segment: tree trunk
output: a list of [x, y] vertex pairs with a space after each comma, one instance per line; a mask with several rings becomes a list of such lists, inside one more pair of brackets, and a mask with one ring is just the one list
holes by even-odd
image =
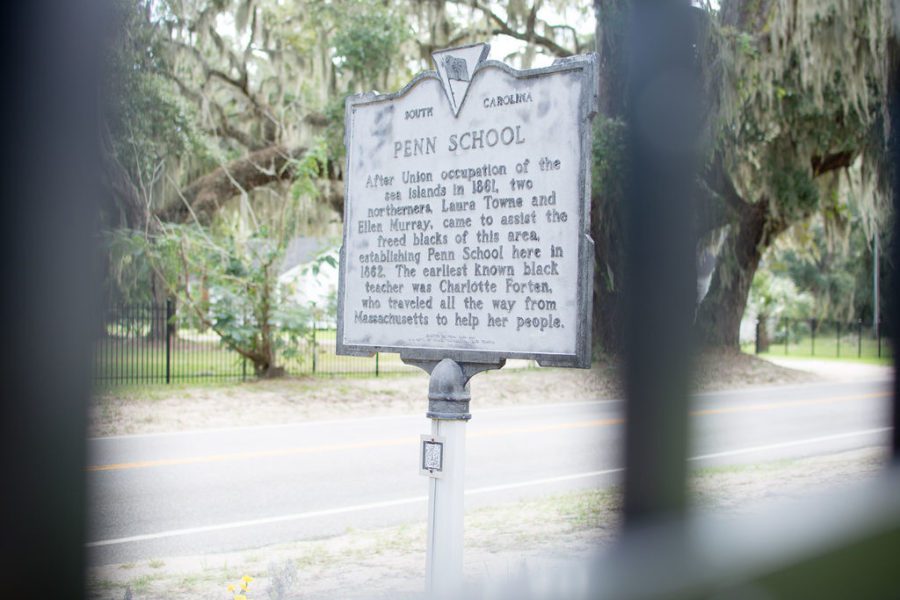
[[[204, 312], [208, 312], [210, 308], [210, 298], [208, 282], [208, 278], [205, 272], [201, 275], [199, 283], [200, 287], [200, 306]], [[201, 333], [205, 333], [209, 328], [205, 321], [201, 321], [199, 325], [200, 331]]]
[[768, 217], [768, 202], [762, 201], [754, 204], [746, 204], [726, 241], [717, 267], [713, 275], [709, 291], [699, 308], [695, 321], [700, 343], [707, 346], [739, 348], [740, 327], [751, 284], [763, 253], [770, 242], [783, 227], [775, 227]]
[[274, 378], [283, 376], [285, 372], [284, 368], [276, 365], [277, 354], [275, 337], [278, 333], [277, 328], [272, 324], [273, 300], [276, 289], [276, 277], [274, 273], [274, 267], [270, 263], [262, 266], [263, 273], [262, 284], [259, 288], [258, 292], [260, 296], [256, 305], [256, 316], [259, 326], [255, 353], [254, 368], [257, 376], [261, 378]]
[[113, 147], [112, 136], [107, 126], [103, 126], [101, 133], [101, 145], [103, 149], [102, 159], [101, 180], [108, 198], [112, 199], [114, 206], [108, 206], [119, 213], [118, 219], [113, 219], [106, 225], [111, 227], [122, 226], [138, 231], [143, 231], [148, 223], [148, 214], [146, 205], [142, 199], [139, 191], [132, 181], [127, 171], [116, 156]]
[[302, 155], [307, 150], [301, 147], [289, 149], [279, 145], [274, 145], [254, 152], [220, 167], [194, 181], [182, 190], [180, 198], [176, 198], [158, 215], [163, 221], [182, 222], [190, 220], [192, 211], [202, 221], [217, 210], [223, 202], [240, 193], [290, 177], [291, 173], [288, 162]]
[[[287, 148], [275, 145], [254, 152], [220, 167], [198, 178], [180, 191], [179, 195], [156, 214], [161, 220], [171, 222], [189, 222], [195, 214], [202, 223], [207, 223], [212, 215], [229, 199], [241, 193], [282, 180], [289, 180], [293, 174], [289, 161], [299, 158], [306, 152], [306, 147]], [[339, 214], [343, 212], [343, 183], [336, 178], [340, 176], [340, 170], [328, 164], [325, 169], [327, 178], [320, 197]]]
[[769, 316], [761, 313], [758, 317], [758, 326], [756, 330], [756, 351], [760, 353], [768, 352], [770, 345], [770, 341], [768, 331], [768, 322]]
[[167, 315], [166, 304], [169, 297], [167, 287], [156, 272], [150, 274], [151, 282], [152, 301], [151, 314], [151, 320], [149, 336], [150, 340], [165, 340], [167, 336]]
[[593, 292], [593, 338], [595, 347], [607, 354], [619, 354], [623, 349], [623, 302], [622, 291], [625, 258], [622, 234], [621, 197], [616, 193], [607, 192], [594, 195], [591, 218], [591, 233], [595, 243], [595, 270]]
[[[593, 291], [593, 338], [595, 347], [606, 353], [617, 354], [621, 352], [623, 341], [622, 322], [622, 287], [624, 275], [624, 241], [622, 237], [622, 210], [624, 199], [623, 165], [624, 145], [625, 65], [623, 44], [627, 17], [630, 3], [620, 0], [595, 0], [597, 50], [599, 57], [598, 79], [599, 93], [599, 106], [595, 134], [599, 139], [595, 143], [601, 156], [593, 156], [597, 175], [592, 193], [591, 235], [595, 243], [595, 269]], [[597, 164], [599, 158], [604, 168]]]

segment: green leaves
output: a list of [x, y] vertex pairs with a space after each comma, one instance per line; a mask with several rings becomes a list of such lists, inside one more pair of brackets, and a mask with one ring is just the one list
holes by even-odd
[[410, 37], [410, 32], [402, 15], [394, 11], [384, 3], [371, 0], [352, 0], [346, 3], [347, 12], [332, 40], [334, 51], [335, 63], [340, 70], [351, 73], [363, 88], [377, 88], [382, 76], [386, 73], [397, 54], [397, 48]]
[[[148, 271], [152, 271], [185, 310], [178, 311], [183, 324], [197, 330], [212, 330], [224, 344], [252, 361], [258, 375], [265, 375], [275, 367], [279, 356], [291, 357], [309, 331], [312, 319], [311, 308], [298, 303], [292, 286], [279, 281], [279, 267], [286, 246], [267, 236], [268, 228], [248, 230], [233, 220], [209, 228], [198, 225], [160, 224], [159, 232], [151, 235], [128, 230], [120, 230], [110, 234], [108, 242], [117, 260], [114, 264], [117, 277], [124, 282], [149, 281]], [[320, 264], [336, 265], [333, 255], [323, 254], [312, 263], [317, 270]]]
[[801, 219], [810, 215], [819, 208], [819, 192], [813, 181], [812, 174], [808, 166], [804, 168], [789, 162], [785, 163], [771, 160], [766, 171], [769, 176], [771, 188], [779, 204], [779, 212], [793, 220]]
[[326, 141], [320, 137], [315, 140], [305, 154], [299, 159], [293, 159], [288, 163], [293, 172], [294, 179], [291, 187], [291, 191], [294, 201], [302, 196], [313, 198], [318, 196], [318, 189], [315, 183], [326, 167], [328, 159], [328, 147]]

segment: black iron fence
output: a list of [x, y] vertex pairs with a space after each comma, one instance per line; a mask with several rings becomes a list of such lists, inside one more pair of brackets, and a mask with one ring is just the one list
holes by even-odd
[[[117, 305], [108, 308], [104, 330], [95, 345], [94, 378], [99, 385], [181, 383], [196, 381], [231, 380], [240, 381], [255, 377], [252, 363], [222, 343], [218, 336], [210, 330], [199, 330], [177, 312], [172, 302], [162, 305], [144, 304]], [[395, 354], [360, 357], [339, 356], [335, 354], [336, 331], [332, 328], [313, 327], [306, 338], [277, 360], [289, 375], [344, 376], [377, 376], [396, 373], [415, 373], [416, 369], [403, 364]]]
[[757, 320], [753, 342], [744, 345], [744, 349], [759, 354], [770, 354], [801, 357], [875, 359], [892, 357], [891, 348], [883, 334], [883, 327], [879, 324], [861, 320], [851, 321], [785, 318], [767, 318]]

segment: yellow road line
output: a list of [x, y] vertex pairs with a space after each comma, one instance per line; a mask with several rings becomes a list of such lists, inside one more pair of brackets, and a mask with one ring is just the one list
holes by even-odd
[[235, 460], [278, 457], [308, 454], [317, 454], [343, 450], [350, 450], [415, 444], [418, 438], [412, 437], [378, 440], [368, 442], [333, 444], [305, 447], [294, 447], [262, 451], [230, 453], [225, 454], [129, 462], [90, 466], [86, 468], [88, 472], [123, 470], [153, 467], [220, 462]]
[[[158, 467], [223, 462], [241, 460], [327, 453], [336, 451], [365, 449], [409, 445], [413, 445], [418, 441], [418, 437], [404, 437], [363, 442], [331, 444], [303, 447], [294, 447], [272, 450], [153, 460], [97, 465], [87, 467], [87, 472], [114, 471]], [[873, 393], [804, 400], [775, 402], [714, 409], [706, 409], [691, 411], [691, 416], [703, 416], [763, 411], [885, 397], [891, 396], [889, 392], [875, 392]], [[497, 428], [469, 433], [468, 438], [489, 438], [515, 434], [534, 433], [620, 425], [625, 422], [623, 418], [607, 418], [519, 427]]]

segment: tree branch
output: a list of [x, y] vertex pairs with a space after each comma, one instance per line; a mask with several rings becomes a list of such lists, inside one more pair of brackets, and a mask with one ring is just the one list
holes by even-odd
[[823, 156], [813, 156], [811, 160], [811, 165], [814, 176], [818, 176], [827, 172], [843, 168], [848, 168], [852, 163], [855, 157], [853, 153], [849, 151], [845, 151]]
[[491, 33], [504, 35], [527, 42], [532, 42], [543, 47], [558, 57], [567, 57], [572, 55], [573, 51], [564, 47], [547, 37], [532, 31], [530, 36], [529, 31], [523, 32], [516, 31], [509, 26], [507, 22], [489, 8], [477, 0], [470, 1], [466, 0], [450, 0], [454, 3], [472, 7], [482, 12], [489, 20], [495, 24], [495, 28]]
[[[187, 301], [188, 306], [195, 314], [202, 324], [217, 334], [226, 345], [243, 357], [248, 359], [255, 364], [263, 361], [267, 358], [260, 353], [247, 350], [236, 343], [233, 338], [216, 326], [215, 322], [211, 320], [202, 308], [196, 303], [191, 295], [190, 290], [189, 279], [191, 271], [184, 248], [183, 239], [179, 246], [179, 251], [185, 276], [184, 297]], [[177, 294], [176, 290], [172, 289], [166, 280], [162, 279], [163, 280], [173, 296]], [[157, 271], [157, 276], [163, 275], [154, 266], [154, 271]]]
[[199, 65], [208, 81], [212, 79], [217, 79], [239, 92], [242, 97], [247, 101], [258, 115], [277, 123], [270, 107], [249, 89], [249, 82], [246, 67], [240, 65], [234, 53], [222, 47], [221, 51], [225, 52], [228, 62], [241, 73], [240, 79], [233, 77], [220, 69], [211, 66], [198, 48], [176, 40], [168, 40], [169, 44], [192, 57]]
[[149, 222], [145, 204], [141, 200], [141, 195], [124, 166], [120, 162], [113, 148], [112, 137], [107, 123], [102, 123], [100, 137], [102, 157], [101, 184], [106, 188], [119, 211], [121, 216], [122, 225], [132, 229], [143, 231]]
[[186, 202], [171, 203], [158, 214], [163, 221], [184, 222], [190, 217], [190, 211], [185, 203], [199, 216], [209, 215], [217, 210], [223, 202], [235, 195], [283, 179], [290, 179], [289, 161], [303, 155], [306, 151], [306, 147], [288, 149], [280, 145], [274, 145], [262, 149], [222, 166], [192, 182], [181, 191]]
[[721, 198], [729, 208], [733, 210], [737, 215], [743, 215], [751, 208], [751, 204], [744, 200], [738, 192], [725, 167], [723, 159], [720, 153], [716, 153], [714, 160], [704, 175], [703, 179], [708, 188]]

